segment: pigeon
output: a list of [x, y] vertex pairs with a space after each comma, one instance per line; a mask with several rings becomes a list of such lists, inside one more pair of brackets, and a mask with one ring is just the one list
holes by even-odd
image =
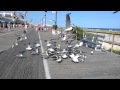
[[30, 53], [33, 55], [39, 55], [39, 49], [37, 48]]
[[18, 37], [17, 40], [18, 41], [22, 41], [22, 37]]
[[47, 50], [45, 54], [44, 55], [45, 60], [46, 59], [50, 58], [49, 57]]
[[12, 45], [12, 48], [14, 48], [14, 45]]
[[17, 40], [15, 43], [14, 41], [15, 46], [19, 45], [18, 44]]
[[27, 46], [26, 50], [29, 50], [27, 51], [32, 50], [30, 42]]
[[65, 52], [64, 54], [63, 52], [62, 57], [63, 59], [67, 59], [68, 57]]
[[16, 57], [23, 58], [24, 58], [26, 57], [22, 54], [26, 51], [21, 51], [23, 52], [18, 52], [20, 53], [16, 55]]
[[24, 39], [26, 40], [27, 38], [25, 35]]
[[34, 43], [36, 47], [40, 47], [40, 44], [38, 43]]
[[86, 58], [86, 55], [82, 55], [81, 61], [84, 62]]
[[93, 53], [95, 52], [91, 51], [91, 55], [93, 55]]
[[52, 48], [48, 48], [48, 51], [52, 52], [56, 51]]
[[51, 45], [50, 41], [47, 41], [47, 47], [50, 47]]
[[17, 41], [16, 41], [12, 43], [14, 44], [11, 46], [13, 48], [18, 45]]
[[62, 61], [61, 56], [58, 56], [60, 57], [56, 60], [58, 62], [56, 63], [61, 63]]
[[50, 57], [54, 59], [52, 60], [57, 60], [58, 59], [58, 55], [54, 55]]
[[86, 42], [86, 47], [88, 47], [88, 44]]

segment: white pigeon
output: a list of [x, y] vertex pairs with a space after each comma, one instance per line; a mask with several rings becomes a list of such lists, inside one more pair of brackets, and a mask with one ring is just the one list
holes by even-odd
[[60, 49], [60, 45], [59, 43], [57, 48]]
[[17, 55], [15, 56], [17, 57], [24, 57], [22, 53], [21, 53]]
[[72, 48], [72, 45], [69, 45], [66, 47], [71, 48]]
[[65, 34], [64, 37], [62, 39], [64, 42], [67, 38], [67, 37]]
[[79, 44], [75, 44], [74, 48], [78, 48], [80, 45]]
[[24, 39], [27, 39], [26, 35]]
[[93, 55], [93, 53], [95, 52], [91, 51], [91, 55]]
[[14, 48], [14, 45], [12, 45], [12, 48]]
[[15, 44], [17, 47], [18, 44], [16, 40]]
[[56, 51], [52, 48], [48, 48], [48, 51], [52, 52]]
[[48, 40], [47, 43], [47, 47], [51, 46], [51, 44]]

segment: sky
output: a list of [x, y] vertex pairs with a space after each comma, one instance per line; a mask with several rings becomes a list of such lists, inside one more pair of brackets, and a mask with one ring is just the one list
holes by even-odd
[[[66, 15], [67, 13], [71, 13], [70, 17], [71, 19], [71, 24], [73, 24], [80, 27], [91, 28], [120, 28], [120, 12], [119, 12], [115, 14], [112, 13], [115, 11], [57, 11], [57, 25], [61, 27], [65, 27], [66, 21]], [[25, 21], [26, 20], [29, 22], [33, 17], [33, 19], [32, 23], [37, 25], [38, 24], [39, 24], [41, 19], [42, 19], [45, 14], [45, 11], [28, 11], [28, 15], [25, 17]], [[46, 16], [46, 24], [52, 25], [55, 23], [51, 22], [49, 21], [51, 20], [55, 20], [55, 15], [56, 14], [52, 13], [52, 11], [47, 11]], [[24, 12], [26, 11], [22, 11], [20, 12]]]

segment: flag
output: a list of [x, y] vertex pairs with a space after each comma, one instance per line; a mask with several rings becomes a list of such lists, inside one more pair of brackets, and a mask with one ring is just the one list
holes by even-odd
[[56, 13], [58, 11], [52, 11], [52, 13]]

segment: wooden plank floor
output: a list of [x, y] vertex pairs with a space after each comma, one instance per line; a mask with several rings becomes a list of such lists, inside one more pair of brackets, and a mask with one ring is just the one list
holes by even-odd
[[41, 56], [42, 55], [33, 55], [29, 54], [32, 52], [28, 51], [27, 51], [23, 54], [27, 57], [23, 58], [17, 58], [16, 55], [21, 51], [25, 50], [26, 46], [23, 44], [25, 44], [31, 43], [33, 48], [34, 47], [33, 44], [35, 42], [39, 42], [38, 33], [34, 30], [32, 30], [27, 33], [27, 35], [28, 39], [23, 41], [18, 42], [19, 45], [14, 47], [15, 48], [10, 48], [6, 51], [0, 55], [0, 79], [45, 79], [45, 74], [44, 70], [43, 63]]

